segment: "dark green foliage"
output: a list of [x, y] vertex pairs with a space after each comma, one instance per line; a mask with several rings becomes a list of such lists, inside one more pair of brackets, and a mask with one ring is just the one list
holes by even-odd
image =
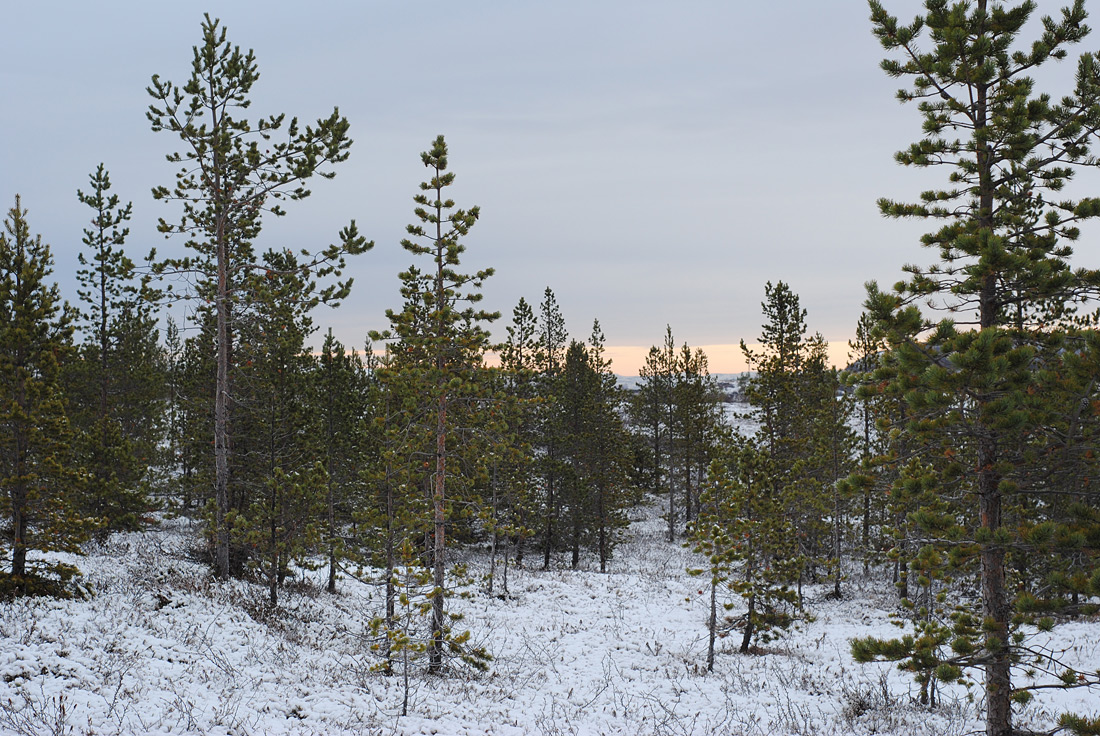
[[642, 382], [632, 406], [636, 424], [650, 441], [652, 461], [652, 476], [650, 491], [659, 493], [664, 489], [668, 494], [668, 542], [675, 541], [677, 511], [672, 476], [674, 440], [673, 434], [676, 424], [676, 388], [678, 375], [676, 361], [675, 343], [670, 325], [666, 325], [665, 339], [661, 347], [652, 346], [640, 371]]
[[231, 527], [243, 545], [231, 545], [231, 568], [241, 570], [246, 563], [264, 568], [271, 605], [277, 605], [277, 587], [290, 573], [288, 565], [318, 539], [327, 484], [324, 467], [316, 468], [316, 458], [322, 453], [316, 408], [311, 405], [311, 379], [316, 362], [304, 343], [313, 330], [310, 312], [317, 302], [314, 283], [301, 272], [293, 254], [272, 252], [264, 253], [265, 272], [250, 279], [249, 305], [238, 312], [239, 340], [235, 354], [234, 473], [229, 498]]
[[560, 450], [561, 437], [555, 424], [556, 408], [555, 383], [563, 368], [568, 336], [563, 317], [553, 291], [547, 286], [540, 307], [535, 357], [537, 408], [535, 417], [536, 449], [535, 467], [540, 479], [541, 512], [544, 520], [542, 527], [543, 569], [549, 569], [552, 553], [563, 545], [558, 525], [563, 506], [560, 484], [565, 469]]
[[618, 410], [620, 399], [615, 379], [603, 357], [603, 335], [596, 321], [589, 347], [573, 340], [566, 352], [564, 365], [554, 391], [554, 430], [560, 439], [558, 447], [562, 465], [561, 492], [563, 515], [567, 522], [572, 568], [578, 568], [582, 547], [597, 551], [601, 572], [605, 571], [620, 530], [626, 523], [624, 511], [631, 501], [629, 441]]
[[110, 177], [102, 164], [89, 178], [90, 192], [78, 191], [78, 199], [93, 211], [91, 226], [83, 230], [84, 251], [79, 254], [80, 331], [83, 337], [74, 360], [65, 366], [65, 382], [70, 401], [70, 416], [77, 433], [75, 448], [88, 476], [81, 506], [84, 513], [102, 519], [101, 532], [138, 529], [153, 506], [149, 496], [152, 467], [156, 462], [163, 431], [164, 359], [159, 347], [156, 320], [151, 306], [156, 294], [143, 282], [139, 282], [134, 264], [123, 250], [133, 205], [121, 205], [118, 195], [111, 193]]
[[[1069, 541], [1088, 538], [1088, 528], [1066, 524], [1071, 498], [1095, 506], [1095, 491], [1074, 484], [1094, 443], [1096, 379], [1077, 376], [1071, 368], [1082, 356], [1089, 363], [1095, 318], [1078, 315], [1079, 306], [1100, 294], [1100, 271], [1070, 268], [1069, 260], [1080, 222], [1100, 215], [1100, 199], [1057, 199], [1080, 166], [1092, 165], [1090, 132], [1100, 127], [1100, 74], [1094, 54], [1081, 54], [1075, 88], [1059, 100], [1036, 92], [1032, 71], [1051, 59], [1061, 59], [1088, 34], [1083, 1], [1077, 0], [1057, 18], [1044, 18], [1036, 41], [1020, 45], [1019, 35], [1036, 7], [1030, 1], [1011, 7], [985, 0], [953, 4], [931, 0], [913, 24], [903, 25], [874, 0], [870, 4], [875, 35], [900, 60], [886, 59], [883, 70], [912, 84], [897, 94], [902, 101], [918, 101], [925, 136], [896, 156], [904, 166], [948, 166], [949, 187], [922, 193], [918, 204], [879, 201], [884, 216], [933, 218], [939, 227], [921, 238], [940, 258], [930, 267], [906, 266], [908, 277], [887, 294], [870, 284], [867, 305], [891, 351], [879, 374], [905, 402], [906, 415], [889, 429], [903, 436], [910, 461], [893, 485], [912, 500], [898, 526], [904, 536], [924, 539], [915, 561], [923, 580], [949, 574], [962, 584], [977, 582], [981, 592], [981, 625], [953, 632], [952, 648], [962, 660], [935, 668], [949, 679], [961, 674], [954, 666], [983, 668], [987, 735], [1013, 734], [1012, 707], [1029, 696], [1013, 687], [1014, 672], [1045, 656], [1029, 648], [1021, 624], [1041, 620], [1034, 613], [1077, 589], [1096, 553]], [[946, 318], [934, 322], [920, 311], [918, 303], [947, 311]], [[925, 674], [933, 662], [926, 659], [913, 667]], [[932, 41], [931, 51], [920, 48], [925, 31]], [[1062, 472], [1056, 459], [1073, 459]]]
[[76, 572], [72, 567], [30, 559], [30, 552], [80, 552], [80, 545], [96, 525], [96, 520], [81, 517], [76, 511], [74, 493], [79, 487], [82, 475], [73, 467], [72, 440], [60, 378], [59, 357], [71, 350], [72, 315], [61, 301], [57, 286], [46, 282], [52, 271], [51, 248], [31, 233], [18, 196], [0, 231], [0, 490], [4, 554], [10, 562], [9, 572], [4, 574], [0, 587], [9, 594], [64, 593]]
[[[780, 498], [773, 493], [777, 467], [757, 440], [734, 436], [725, 445], [720, 456], [712, 462], [701, 498], [699, 517], [690, 528], [690, 538], [696, 551], [708, 557], [711, 589], [710, 644], [708, 651], [708, 671], [713, 669], [715, 637], [734, 627], [742, 629], [741, 653], [749, 653], [755, 642], [768, 642], [793, 622], [799, 597], [789, 584], [797, 576], [802, 563], [798, 553], [797, 534], [787, 517]], [[737, 619], [720, 622], [717, 617], [716, 589], [723, 585], [742, 598], [746, 607], [745, 613]]]
[[488, 493], [484, 495], [489, 503], [482, 514], [482, 521], [490, 537], [491, 553], [488, 592], [493, 594], [496, 576], [497, 553], [503, 542], [503, 595], [508, 596], [508, 566], [510, 554], [514, 553], [517, 563], [521, 562], [526, 541], [534, 535], [538, 524], [535, 513], [537, 481], [533, 448], [538, 439], [536, 432], [539, 407], [536, 365], [538, 344], [538, 325], [533, 310], [522, 297], [513, 312], [512, 324], [507, 327], [507, 340], [500, 346], [501, 370], [495, 379], [493, 412], [497, 431], [493, 441]]
[[366, 505], [363, 488], [365, 471], [378, 452], [376, 428], [373, 421], [377, 397], [373, 368], [375, 362], [369, 343], [366, 348], [367, 364], [357, 352], [346, 353], [344, 346], [328, 330], [319, 360], [313, 371], [313, 389], [312, 410], [320, 426], [320, 449], [326, 473], [324, 538], [329, 568], [327, 588], [330, 593], [336, 593], [337, 569], [342, 560], [356, 557], [349, 530], [357, 510]]
[[[348, 122], [335, 108], [330, 116], [305, 127], [281, 114], [259, 119], [255, 124], [239, 115], [251, 105], [251, 89], [260, 76], [254, 55], [230, 44], [220, 22], [204, 16], [202, 45], [194, 47], [191, 76], [181, 88], [154, 75], [148, 91], [154, 101], [146, 114], [155, 132], [167, 132], [179, 137], [183, 151], [168, 155], [168, 161], [181, 165], [172, 188], [161, 186], [153, 190], [154, 199], [179, 202], [183, 212], [176, 224], [160, 219], [159, 230], [167, 235], [182, 234], [195, 255], [166, 261], [156, 267], [161, 274], [186, 274], [197, 289], [194, 295], [213, 304], [214, 331], [213, 340], [215, 379], [213, 422], [214, 452], [214, 508], [215, 572], [222, 578], [231, 572], [229, 530], [225, 517], [230, 509], [230, 420], [234, 345], [241, 326], [235, 322], [251, 288], [267, 274], [285, 269], [304, 280], [340, 276], [346, 255], [361, 253], [373, 246], [358, 234], [354, 221], [340, 233], [340, 242], [316, 251], [302, 250], [302, 259], [281, 265], [255, 262], [253, 244], [260, 231], [262, 214], [283, 215], [283, 202], [303, 199], [311, 194], [304, 184], [314, 175], [333, 178], [332, 165], [345, 161], [349, 154]], [[310, 297], [313, 301], [335, 302], [349, 294], [350, 281], [329, 284]]]
[[839, 381], [835, 370], [826, 366], [826, 345], [821, 335], [807, 336], [806, 310], [801, 307], [798, 296], [782, 281], [773, 286], [770, 282], [765, 286], [764, 318], [758, 351], [749, 349], [743, 340], [741, 346], [748, 366], [756, 373], [744, 382], [745, 395], [752, 408], [750, 416], [759, 424], [758, 437], [761, 450], [767, 454], [773, 470], [768, 476], [772, 491], [797, 539], [800, 566], [795, 577], [799, 592], [806, 577], [817, 583], [823, 565], [834, 582], [834, 594], [840, 594], [842, 544], [846, 531], [848, 493], [839, 482], [850, 474], [854, 439], [848, 425], [849, 403], [839, 395]]
[[[678, 522], [682, 520], [685, 526], [694, 518], [698, 505], [699, 486], [706, 474], [717, 430], [720, 424], [720, 395], [709, 375], [707, 358], [701, 349], [692, 350], [685, 342], [677, 351], [671, 327], [666, 325], [665, 339], [661, 347], [651, 347], [640, 373], [642, 382], [630, 405], [630, 412], [636, 433], [646, 440], [648, 450], [642, 458], [651, 462], [648, 469], [639, 470], [648, 477], [648, 486], [652, 492], [668, 491], [668, 540], [674, 541]], [[682, 512], [676, 502], [678, 495], [682, 500]]]
[[414, 197], [417, 223], [409, 225], [401, 247], [414, 255], [429, 257], [432, 269], [424, 273], [414, 266], [400, 274], [405, 305], [401, 311], [386, 310], [392, 329], [371, 335], [372, 339], [389, 341], [390, 359], [382, 376], [400, 406], [401, 423], [392, 430], [402, 435], [394, 444], [394, 470], [407, 472], [410, 459], [426, 457], [419, 478], [401, 478], [403, 492], [410, 492], [422, 482], [431, 501], [430, 542], [425, 544], [435, 587], [431, 594], [432, 630], [428, 648], [430, 673], [441, 674], [447, 641], [453, 641], [446, 620], [446, 528], [456, 522], [455, 500], [468, 500], [477, 480], [485, 475], [484, 456], [478, 445], [487, 436], [481, 430], [487, 376], [483, 358], [491, 342], [484, 325], [500, 316], [477, 308], [484, 280], [493, 274], [492, 268], [466, 275], [456, 270], [465, 247], [461, 240], [478, 220], [479, 208], [455, 209], [454, 201], [445, 197], [445, 190], [453, 184], [456, 175], [448, 170], [448, 150], [443, 136], [438, 136], [420, 160], [433, 174]]

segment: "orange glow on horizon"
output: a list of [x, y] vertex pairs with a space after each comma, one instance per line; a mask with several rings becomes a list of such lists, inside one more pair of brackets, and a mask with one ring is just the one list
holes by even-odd
[[[716, 344], [712, 345], [691, 346], [693, 350], [697, 347], [702, 348], [708, 357], [709, 373], [714, 374], [727, 374], [740, 373], [748, 370], [739, 344]], [[651, 346], [610, 346], [605, 346], [605, 357], [612, 361], [611, 370], [618, 375], [629, 376], [639, 375], [640, 369], [644, 364]], [[842, 368], [848, 364], [848, 341], [831, 341], [828, 345], [830, 363], [834, 366]], [[494, 366], [499, 365], [499, 357], [493, 352], [486, 356], [486, 363]], [[755, 343], [749, 343], [750, 349], [758, 349], [759, 345]]]
[[[739, 344], [716, 344], [712, 345], [690, 346], [694, 349], [700, 347], [708, 357], [709, 370], [710, 374], [723, 374], [740, 373], [748, 370]], [[606, 356], [612, 360], [612, 371], [620, 375], [638, 375], [651, 346], [606, 346]], [[830, 364], [842, 368], [848, 364], [848, 341], [830, 341], [828, 347]], [[758, 344], [748, 343], [750, 349], [759, 348]]]

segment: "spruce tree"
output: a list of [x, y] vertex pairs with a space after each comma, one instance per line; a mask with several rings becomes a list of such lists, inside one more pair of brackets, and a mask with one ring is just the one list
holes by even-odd
[[67, 584], [78, 571], [71, 565], [29, 559], [32, 552], [80, 552], [80, 546], [96, 523], [77, 514], [75, 502], [82, 474], [73, 468], [72, 441], [60, 378], [59, 357], [71, 349], [72, 315], [62, 302], [57, 286], [47, 282], [54, 266], [50, 249], [37, 235], [33, 237], [18, 195], [0, 233], [0, 481], [5, 550], [10, 556], [10, 571], [0, 582], [3, 594], [32, 594], [44, 592], [63, 595], [71, 592]]
[[[236, 314], [244, 296], [242, 289], [252, 275], [268, 270], [253, 257], [253, 243], [260, 232], [262, 214], [283, 215], [282, 203], [310, 196], [305, 184], [312, 176], [333, 177], [332, 165], [345, 161], [349, 154], [348, 122], [335, 108], [330, 116], [306, 127], [280, 113], [252, 122], [241, 115], [251, 104], [251, 89], [260, 76], [254, 55], [230, 44], [219, 21], [204, 15], [202, 45], [194, 47], [190, 79], [181, 87], [154, 75], [148, 91], [153, 100], [146, 115], [154, 132], [168, 131], [178, 137], [184, 150], [168, 155], [168, 161], [181, 165], [172, 188], [160, 186], [153, 190], [154, 199], [179, 202], [183, 211], [178, 221], [159, 220], [160, 232], [184, 236], [196, 255], [159, 263], [159, 272], [189, 275], [197, 284], [198, 296], [213, 303], [215, 322], [214, 471], [215, 505], [215, 572], [221, 578], [228, 576], [230, 568], [229, 530], [225, 518], [230, 506], [230, 389]], [[354, 222], [340, 233], [340, 243], [305, 254], [294, 270], [315, 277], [340, 276], [346, 255], [360, 253], [373, 246], [358, 234]], [[321, 299], [331, 301], [345, 297], [351, 280], [324, 288]], [[284, 140], [276, 140], [285, 123]]]
[[[953, 525], [939, 526], [933, 511], [913, 516], [919, 529], [957, 570], [973, 569], [981, 592], [981, 611], [960, 619], [952, 646], [970, 655], [965, 664], [983, 669], [988, 736], [1013, 734], [1012, 703], [1030, 697], [1012, 673], [1042, 654], [1029, 649], [1019, 627], [1035, 599], [1026, 579], [1014, 579], [1010, 559], [1030, 545], [1027, 517], [1034, 493], [1051, 500], [1071, 492], [1032, 472], [1038, 448], [1047, 447], [1058, 423], [1044, 397], [1050, 375], [1068, 354], [1089, 346], [1071, 341], [1079, 304], [1100, 294], [1100, 271], [1070, 268], [1069, 260], [1080, 222], [1100, 215], [1100, 198], [1073, 199], [1059, 194], [1081, 166], [1091, 166], [1091, 131], [1100, 128], [1100, 68], [1091, 52], [1079, 56], [1075, 88], [1057, 101], [1037, 91], [1032, 70], [1052, 60], [1060, 60], [1088, 34], [1083, 0], [1077, 0], [1057, 18], [1044, 18], [1039, 36], [1027, 46], [1018, 37], [1036, 8], [1032, 1], [1011, 6], [992, 0], [948, 4], [945, 0], [927, 0], [924, 13], [908, 25], [900, 23], [876, 0], [870, 2], [874, 33], [893, 57], [881, 64], [888, 75], [912, 82], [897, 94], [903, 102], [918, 101], [925, 136], [896, 156], [903, 165], [948, 167], [949, 186], [922, 194], [920, 203], [879, 202], [885, 216], [930, 218], [940, 225], [921, 240], [939, 253], [939, 262], [928, 267], [906, 266], [907, 278], [885, 293], [870, 285], [868, 303], [903, 375], [916, 377], [905, 393], [912, 415], [905, 428], [915, 441], [950, 458], [924, 463], [930, 478], [908, 478], [956, 501]], [[1093, 675], [1068, 671], [1063, 681], [1089, 685]], [[937, 321], [919, 310], [921, 303], [947, 313]], [[882, 656], [903, 654], [883, 643]], [[957, 679], [962, 672], [947, 668], [944, 679]], [[930, 50], [921, 47], [925, 30], [931, 42]]]

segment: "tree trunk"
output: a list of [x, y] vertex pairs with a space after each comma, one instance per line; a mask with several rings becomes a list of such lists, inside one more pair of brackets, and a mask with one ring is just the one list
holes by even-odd
[[446, 426], [447, 398], [445, 392], [441, 392], [438, 400], [436, 430], [436, 464], [433, 499], [434, 534], [433, 559], [433, 575], [434, 591], [432, 601], [432, 631], [429, 649], [429, 674], [440, 674], [442, 670], [444, 635], [445, 533]]
[[229, 452], [228, 406], [229, 396], [228, 261], [228, 248], [226, 243], [224, 216], [219, 216], [217, 224], [217, 293], [216, 297], [217, 341], [215, 415], [214, 439], [215, 443], [215, 575], [222, 580], [229, 578], [230, 569], [229, 548], [229, 533], [226, 523], [226, 515], [229, 504], [228, 484], [229, 472], [228, 456]]
[[751, 642], [755, 627], [755, 595], [750, 595], [748, 602], [748, 610], [746, 614], [746, 620], [743, 638], [740, 648], [742, 654], [749, 654]]
[[[1005, 586], [1004, 549], [992, 541], [982, 544], [980, 556], [983, 611], [985, 616], [987, 659], [986, 670], [987, 736], [1011, 736], [1011, 679], [1008, 636], [1009, 614], [1008, 596]], [[994, 535], [1001, 527], [1001, 492], [999, 488], [1000, 475], [994, 470], [999, 460], [995, 428], [979, 425], [985, 436], [979, 439], [977, 456], [979, 508], [981, 527]], [[992, 236], [995, 189], [992, 154], [989, 143], [982, 138], [987, 126], [988, 107], [988, 84], [980, 83], [976, 85], [976, 117], [974, 131], [975, 138], [981, 142], [975, 151], [979, 178], [979, 227]], [[994, 328], [999, 316], [996, 273], [986, 276], [979, 294], [979, 325], [982, 330]], [[977, 11], [986, 13], [987, 0], [977, 0]], [[983, 417], [982, 406], [988, 401], [984, 397], [979, 400], [978, 418]]]
[[717, 582], [712, 574], [710, 590], [710, 609], [708, 621], [708, 641], [707, 672], [713, 672], [715, 656], [716, 630], [717, 624], [717, 613], [716, 598]]
[[598, 488], [598, 540], [599, 550], [600, 572], [605, 573], [609, 555], [608, 534], [606, 512], [606, 491], [601, 483]]

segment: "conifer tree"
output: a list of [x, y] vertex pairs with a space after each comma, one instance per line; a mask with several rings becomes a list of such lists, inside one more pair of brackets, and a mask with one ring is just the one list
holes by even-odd
[[[1010, 558], [1029, 544], [1025, 512], [1037, 492], [1051, 499], [1067, 492], [1031, 474], [1036, 448], [1046, 446], [1057, 421], [1044, 397], [1049, 373], [1067, 356], [1067, 329], [1078, 322], [1077, 306], [1100, 293], [1100, 271], [1070, 268], [1071, 244], [1079, 236], [1078, 223], [1100, 215], [1100, 198], [1056, 199], [1079, 167], [1091, 165], [1092, 132], [1100, 128], [1100, 69], [1093, 53], [1079, 56], [1075, 88], [1056, 103], [1050, 95], [1035, 93], [1034, 68], [1062, 58], [1088, 34], [1083, 0], [1077, 0], [1056, 19], [1044, 17], [1038, 39], [1022, 48], [1018, 37], [1036, 8], [1032, 1], [1009, 7], [995, 0], [956, 3], [931, 0], [911, 25], [902, 24], [874, 0], [870, 2], [874, 32], [887, 51], [900, 57], [882, 62], [891, 77], [911, 80], [912, 86], [897, 93], [902, 101], [918, 101], [926, 135], [896, 156], [902, 165], [949, 167], [949, 187], [924, 193], [919, 204], [879, 201], [885, 216], [932, 218], [940, 225], [921, 240], [940, 254], [931, 267], [906, 266], [908, 277], [887, 294], [870, 285], [868, 303], [903, 373], [916, 377], [905, 393], [912, 415], [906, 428], [915, 440], [954, 459], [924, 464], [932, 476], [922, 483], [957, 501], [953, 524], [937, 527], [935, 513], [918, 514], [915, 521], [957, 570], [974, 569], [981, 591], [981, 612], [961, 619], [952, 646], [971, 655], [966, 663], [983, 669], [987, 735], [1008, 736], [1013, 733], [1012, 702], [1028, 700], [1028, 690], [1014, 683], [1013, 668], [1034, 663], [1018, 625], [1029, 618], [1018, 615], [1036, 599], [1023, 580], [1013, 580]], [[1065, 671], [1065, 683], [1092, 684], [1091, 674]], [[919, 302], [948, 313], [936, 322], [919, 312]], [[908, 656], [884, 643], [881, 656]], [[943, 679], [958, 679], [963, 672], [947, 668]], [[931, 51], [921, 47], [925, 29], [932, 42]]]
[[695, 551], [707, 555], [711, 580], [711, 612], [708, 623], [710, 642], [708, 650], [708, 669], [713, 669], [713, 641], [719, 630], [716, 601], [717, 586], [723, 583], [741, 597], [746, 606], [745, 614], [732, 624], [742, 628], [741, 653], [748, 653], [756, 641], [768, 641], [776, 635], [776, 630], [788, 627], [794, 621], [791, 609], [799, 599], [789, 585], [801, 566], [796, 535], [779, 498], [773, 493], [774, 477], [779, 471], [766, 448], [755, 439], [734, 436], [711, 464], [698, 518], [689, 529]]
[[884, 398], [876, 395], [872, 374], [879, 364], [880, 356], [886, 346], [873, 333], [873, 321], [868, 313], [863, 312], [858, 320], [855, 339], [849, 342], [849, 368], [845, 378], [846, 384], [856, 387], [854, 409], [856, 422], [857, 450], [860, 468], [849, 483], [848, 492], [859, 495], [861, 502], [860, 543], [863, 553], [865, 573], [867, 571], [878, 547], [878, 540], [872, 538], [873, 526], [881, 533], [884, 493], [885, 488], [875, 488], [875, 459], [883, 456], [887, 451], [885, 436], [879, 424], [880, 419], [886, 422], [888, 409]]
[[507, 327], [507, 339], [501, 347], [501, 362], [505, 386], [498, 402], [506, 431], [510, 433], [510, 441], [504, 445], [504, 456], [496, 462], [491, 482], [493, 490], [492, 551], [489, 592], [493, 592], [498, 542], [501, 535], [505, 541], [503, 577], [503, 595], [508, 596], [508, 565], [510, 549], [514, 551], [517, 564], [521, 563], [525, 541], [535, 533], [535, 475], [533, 448], [537, 440], [536, 430], [538, 385], [537, 380], [538, 323], [531, 305], [522, 297], [513, 311], [512, 324]]
[[[208, 462], [209, 449], [213, 442], [213, 418], [215, 379], [213, 344], [214, 338], [214, 324], [210, 310], [199, 310], [197, 326], [180, 328], [169, 316], [166, 337], [168, 404], [167, 414], [168, 432], [165, 475], [171, 479], [176, 502], [185, 514], [193, 514], [204, 507], [214, 486], [213, 466]], [[183, 329], [195, 329], [196, 333], [184, 338]]]
[[630, 439], [624, 424], [622, 408], [624, 401], [616, 377], [611, 370], [611, 361], [605, 358], [605, 338], [598, 320], [594, 320], [593, 327], [588, 346], [589, 363], [594, 377], [591, 414], [589, 483], [595, 496], [595, 546], [599, 560], [601, 573], [606, 571], [614, 548], [619, 540], [620, 532], [629, 524], [624, 511], [635, 501], [636, 490], [631, 483]]
[[630, 501], [628, 438], [618, 409], [620, 403], [615, 379], [604, 356], [604, 339], [597, 320], [588, 346], [573, 340], [567, 350], [565, 363], [555, 391], [556, 431], [561, 440], [559, 448], [563, 465], [561, 492], [562, 506], [569, 523], [569, 539], [572, 569], [579, 568], [581, 549], [594, 549], [598, 555], [601, 572], [605, 571], [620, 529], [626, 525], [624, 511]]
[[74, 494], [82, 477], [72, 466], [71, 437], [60, 380], [59, 357], [71, 348], [72, 314], [61, 301], [57, 285], [47, 283], [53, 264], [50, 248], [37, 235], [33, 237], [18, 195], [0, 233], [0, 483], [5, 553], [10, 554], [10, 571], [0, 583], [5, 594], [68, 593], [67, 584], [78, 571], [70, 565], [31, 560], [30, 552], [77, 552], [96, 522], [76, 514]]
[[452, 522], [451, 501], [461, 488], [471, 486], [473, 469], [464, 469], [456, 462], [460, 427], [471, 427], [470, 416], [477, 413], [476, 398], [483, 386], [483, 356], [489, 345], [489, 334], [483, 326], [500, 315], [476, 308], [483, 282], [494, 273], [491, 268], [465, 275], [457, 270], [465, 247], [461, 242], [479, 218], [480, 208], [457, 209], [445, 190], [453, 184], [456, 175], [448, 170], [448, 150], [443, 136], [438, 136], [420, 161], [432, 172], [429, 180], [421, 184], [414, 211], [419, 222], [406, 227], [409, 236], [400, 243], [411, 254], [430, 258], [430, 271], [422, 272], [414, 266], [400, 275], [406, 303], [401, 312], [387, 310], [391, 331], [373, 334], [371, 339], [393, 341], [395, 377], [409, 388], [404, 395], [416, 414], [412, 422], [420, 431], [410, 433], [410, 452], [428, 451], [431, 457], [428, 472], [431, 502], [431, 538], [430, 555], [434, 588], [431, 594], [431, 635], [428, 647], [429, 673], [440, 674], [443, 670], [445, 650], [461, 649], [462, 635], [451, 635], [446, 613], [446, 528]]
[[676, 355], [676, 377], [673, 393], [675, 403], [673, 436], [677, 438], [679, 448], [677, 453], [683, 485], [685, 525], [694, 519], [697, 513], [699, 488], [708, 468], [721, 420], [720, 415], [721, 396], [709, 373], [707, 356], [701, 348], [691, 349], [685, 342]]
[[559, 544], [557, 524], [561, 511], [562, 501], [559, 487], [564, 469], [560, 451], [561, 436], [556, 430], [555, 385], [564, 365], [568, 335], [563, 317], [553, 291], [547, 286], [540, 308], [535, 362], [538, 378], [536, 383], [539, 409], [536, 415], [537, 432], [540, 437], [538, 444], [541, 451], [535, 464], [541, 477], [542, 507], [545, 521], [542, 529], [543, 569], [549, 569], [552, 554]]
[[[336, 593], [337, 570], [340, 560], [349, 556], [344, 527], [352, 521], [353, 512], [363, 501], [361, 475], [365, 470], [374, 437], [372, 403], [374, 376], [357, 352], [348, 353], [330, 329], [326, 335], [318, 363], [314, 370], [314, 408], [320, 428], [321, 452], [326, 472], [324, 537], [328, 560], [327, 592]], [[369, 342], [366, 348], [369, 362], [373, 359]]]
[[769, 281], [765, 288], [766, 301], [762, 303], [764, 317], [758, 350], [750, 350], [742, 340], [741, 346], [747, 363], [756, 374], [746, 381], [745, 392], [752, 409], [752, 416], [760, 426], [757, 434], [762, 451], [767, 453], [772, 470], [767, 477], [798, 542], [798, 592], [801, 600], [802, 585], [807, 574], [816, 582], [819, 564], [827, 560], [829, 531], [826, 520], [831, 514], [826, 502], [834, 491], [834, 483], [841, 477], [830, 472], [835, 460], [833, 444], [821, 444], [818, 429], [826, 429], [829, 433], [842, 432], [842, 419], [834, 414], [835, 391], [829, 390], [835, 383], [825, 382], [824, 341], [818, 336], [807, 336], [806, 310], [801, 307], [798, 296], [782, 281], [773, 286]]
[[[179, 137], [183, 150], [168, 156], [170, 162], [181, 164], [173, 188], [161, 186], [153, 190], [154, 199], [180, 202], [183, 211], [177, 223], [160, 219], [160, 232], [183, 235], [195, 256], [169, 260], [157, 266], [160, 272], [187, 275], [196, 283], [199, 296], [213, 303], [215, 322], [215, 406], [214, 410], [215, 572], [222, 579], [229, 574], [229, 531], [225, 518], [230, 506], [230, 389], [236, 314], [250, 275], [268, 270], [253, 257], [253, 243], [260, 232], [262, 214], [283, 215], [282, 203], [310, 196], [305, 184], [312, 176], [334, 177], [331, 167], [349, 156], [348, 122], [335, 108], [330, 116], [305, 127], [281, 114], [259, 119], [255, 124], [240, 115], [251, 105], [251, 89], [260, 76], [254, 55], [230, 44], [219, 21], [204, 15], [202, 45], [194, 47], [191, 76], [181, 87], [154, 75], [148, 91], [154, 101], [146, 114], [154, 132], [166, 131]], [[340, 242], [318, 251], [306, 251], [294, 270], [315, 277], [340, 276], [346, 255], [364, 252], [373, 245], [360, 236], [353, 222], [340, 233]], [[323, 288], [321, 300], [332, 301], [345, 297], [351, 280]], [[285, 124], [285, 140], [274, 140]]]
[[88, 514], [103, 518], [102, 531], [137, 528], [144, 513], [152, 506], [148, 494], [149, 471], [162, 436], [163, 361], [158, 344], [158, 333], [151, 305], [156, 295], [145, 283], [138, 283], [134, 264], [123, 250], [133, 203], [122, 206], [118, 195], [112, 193], [109, 175], [102, 163], [89, 178], [90, 192], [77, 191], [78, 200], [93, 210], [90, 226], [84, 229], [83, 241], [86, 252], [79, 253], [78, 291], [81, 301], [80, 326], [84, 339], [75, 361], [66, 366], [66, 381], [71, 401], [71, 419], [78, 433], [76, 448], [89, 475], [82, 507]]
[[290, 572], [289, 562], [301, 558], [304, 550], [315, 541], [322, 525], [319, 515], [328, 483], [324, 467], [314, 467], [320, 454], [318, 418], [310, 402], [315, 360], [304, 343], [313, 330], [311, 312], [319, 300], [314, 283], [300, 272], [294, 254], [270, 251], [263, 255], [264, 275], [249, 280], [248, 301], [236, 314], [240, 338], [234, 359], [237, 368], [233, 385], [235, 402], [234, 481], [230, 490], [228, 520], [240, 543], [231, 545], [230, 569], [237, 570], [249, 563], [262, 566], [269, 583], [270, 605], [277, 606], [277, 590]]
[[[671, 326], [667, 325], [663, 346], [652, 346], [640, 371], [641, 383], [636, 401], [636, 412], [641, 424], [650, 435], [653, 457], [653, 491], [660, 493], [662, 476], [667, 477], [668, 507], [668, 542], [674, 541], [677, 517], [675, 500], [674, 453], [677, 444], [676, 395], [678, 380], [677, 354]], [[662, 467], [662, 458], [666, 458], [667, 474]]]

